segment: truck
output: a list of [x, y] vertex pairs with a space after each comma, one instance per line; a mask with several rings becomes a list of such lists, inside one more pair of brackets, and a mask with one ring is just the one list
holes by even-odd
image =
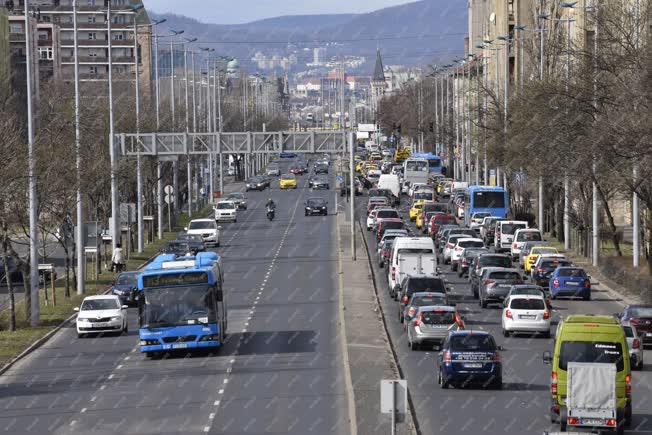
[[[616, 381], [617, 369], [615, 364], [605, 363], [579, 362], [568, 362], [566, 428], [589, 428], [593, 430], [610, 430], [617, 429], [617, 433], [623, 433], [624, 425], [618, 425], [617, 410]], [[562, 429], [564, 424], [562, 420]]]

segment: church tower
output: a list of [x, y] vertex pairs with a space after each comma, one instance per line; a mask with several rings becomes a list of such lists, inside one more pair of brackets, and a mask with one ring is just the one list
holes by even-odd
[[383, 65], [380, 52], [380, 49], [377, 49], [377, 53], [376, 60], [373, 73], [371, 80], [371, 92], [372, 102], [371, 102], [374, 113], [374, 119], [378, 110], [380, 101], [382, 98], [386, 90], [386, 84]]

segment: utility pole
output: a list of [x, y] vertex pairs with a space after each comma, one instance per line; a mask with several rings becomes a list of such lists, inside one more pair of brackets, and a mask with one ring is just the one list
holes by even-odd
[[83, 239], [83, 198], [81, 190], [81, 166], [82, 168], [81, 155], [80, 120], [80, 100], [79, 77], [78, 43], [77, 10], [77, 0], [72, 0], [73, 14], [73, 28], [74, 56], [75, 120], [75, 142], [77, 182], [76, 195], [76, 217], [77, 221], [76, 234], [77, 277], [77, 294], [82, 296], [85, 292], [85, 253]]
[[[184, 67], [185, 111], [185, 126], [186, 138], [189, 138], [189, 105], [188, 82], [188, 75], [187, 52], [184, 43], [182, 46], [184, 58]], [[188, 215], [191, 219], [193, 210], [192, 191], [192, 164], [190, 154], [187, 155], [187, 186], [188, 208]]]
[[[140, 153], [137, 156], [136, 168], [137, 190], [137, 252], [142, 253], [144, 249], [144, 237], [143, 230], [144, 226], [143, 215], [143, 207], [142, 198], [143, 194], [142, 189], [142, 159]], [[140, 134], [140, 101], [139, 68], [138, 43], [137, 9], [132, 7], [133, 12], [134, 38], [135, 74], [136, 112], [136, 134]]]
[[111, 0], [107, 0], [107, 33], [108, 55], [108, 76], [109, 108], [109, 136], [110, 158], [111, 194], [112, 218], [113, 229], [112, 240], [112, 249], [115, 249], [121, 237], [121, 229], [119, 211], [119, 203], [117, 179], [117, 157], [115, 152], [114, 139], [114, 119], [113, 96], [113, 85], [112, 81], [113, 73], [112, 48], [111, 21]]
[[[157, 212], [158, 234], [158, 238], [160, 241], [163, 237], [163, 192], [162, 169], [162, 162], [157, 157], [157, 189], [156, 193], [157, 199]], [[156, 128], [157, 134], [160, 130], [160, 91], [159, 68], [159, 59], [158, 38], [157, 27], [155, 26], [154, 42], [155, 64], [155, 92], [156, 114]]]

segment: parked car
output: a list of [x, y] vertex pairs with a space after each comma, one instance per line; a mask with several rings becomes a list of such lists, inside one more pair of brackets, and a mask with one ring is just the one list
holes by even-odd
[[558, 267], [551, 274], [549, 282], [549, 289], [553, 300], [560, 296], [579, 297], [586, 301], [591, 300], [591, 285], [590, 278], [582, 268], [572, 267]]
[[485, 388], [502, 389], [502, 366], [500, 354], [502, 347], [497, 345], [492, 335], [485, 331], [473, 330], [453, 331], [445, 341], [437, 357], [438, 383], [444, 390], [451, 385], [458, 387], [473, 384], [478, 384]]
[[122, 304], [119, 297], [115, 295], [97, 295], [95, 296], [89, 296], [84, 299], [80, 307], [73, 308], [77, 312], [76, 327], [78, 338], [84, 338], [87, 334], [106, 333], [115, 333], [120, 334], [128, 332], [127, 315], [127, 305]]
[[497, 303], [501, 304], [509, 292], [512, 285], [517, 284], [522, 284], [523, 280], [518, 270], [513, 268], [485, 267], [483, 271], [479, 288], [479, 304], [481, 308], [485, 308], [490, 304]]
[[551, 319], [551, 313], [545, 301], [543, 295], [524, 295], [521, 294], [509, 296], [505, 300], [501, 318], [503, 336], [508, 337], [514, 333], [539, 333], [546, 337], [550, 337]]
[[407, 339], [408, 345], [411, 350], [416, 350], [425, 345], [435, 346], [440, 347], [451, 332], [464, 329], [464, 324], [458, 314], [455, 307], [444, 305], [438, 305], [436, 306], [422, 306], [418, 308], [413, 318], [406, 325]]

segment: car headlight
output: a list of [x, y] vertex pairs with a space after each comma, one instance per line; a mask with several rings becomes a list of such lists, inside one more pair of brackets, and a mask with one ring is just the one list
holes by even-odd
[[220, 335], [218, 334], [211, 334], [213, 335], [208, 335], [201, 337], [199, 341], [201, 342], [210, 341], [219, 341], [220, 339]]
[[119, 317], [111, 317], [111, 321], [117, 321], [122, 320], [122, 318], [118, 316]]
[[145, 339], [139, 341], [139, 345], [141, 346], [158, 345], [159, 343], [159, 341], [155, 339]]
[[87, 322], [90, 320], [87, 318], [79, 317], [78, 316], [77, 321], [82, 322]]

